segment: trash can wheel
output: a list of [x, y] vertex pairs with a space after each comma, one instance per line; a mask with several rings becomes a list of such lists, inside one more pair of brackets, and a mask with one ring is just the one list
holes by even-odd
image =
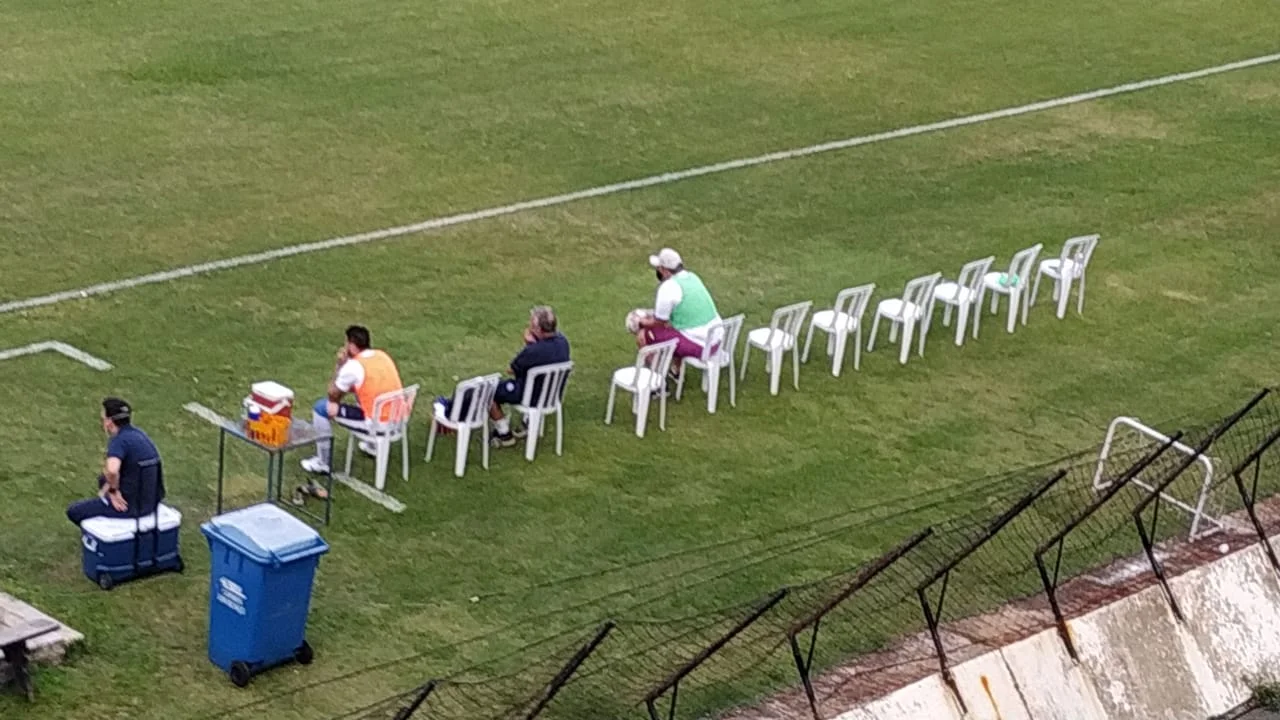
[[314, 658], [313, 648], [305, 641], [294, 651], [294, 658], [296, 662], [302, 665], [310, 665]]
[[102, 590], [109, 591], [114, 587], [115, 581], [109, 573], [103, 572], [98, 574], [97, 579], [97, 583]]
[[249, 683], [251, 679], [251, 671], [249, 665], [241, 661], [234, 661], [230, 667], [229, 676], [232, 683], [236, 686], [242, 688], [246, 687]]

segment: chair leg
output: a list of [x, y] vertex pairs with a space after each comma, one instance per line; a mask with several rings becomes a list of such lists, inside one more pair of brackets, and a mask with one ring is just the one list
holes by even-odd
[[563, 406], [556, 409], [556, 422], [557, 426], [556, 431], [556, 452], [557, 456], [563, 456]]
[[956, 346], [962, 346], [964, 339], [970, 308], [967, 303], [962, 303], [957, 306], [957, 319], [955, 341]]
[[539, 411], [531, 411], [528, 415], [526, 421], [526, 460], [532, 462], [535, 456], [538, 440], [541, 434], [541, 429], [543, 422], [542, 413]]
[[488, 419], [485, 419], [482, 429], [482, 465], [485, 470], [489, 470], [490, 444], [490, 423]]
[[466, 425], [461, 425], [457, 430], [457, 445], [454, 472], [456, 477], [460, 478], [464, 476], [465, 472], [467, 457], [469, 450], [471, 428]]
[[729, 374], [730, 402], [732, 408], [736, 408], [736, 384], [737, 378], [736, 373], [736, 369], [733, 364], [733, 360], [730, 356]]
[[744, 380], [749, 360], [751, 346], [750, 341], [744, 345], [744, 350], [742, 360], [742, 365], [739, 371], [739, 378]]
[[915, 321], [909, 317], [903, 320], [903, 330], [902, 341], [900, 345], [900, 364], [906, 364], [911, 350], [911, 342], [914, 329]]
[[1019, 294], [1024, 296], [1020, 298], [1021, 312], [1021, 322], [1023, 326], [1027, 326], [1029, 304], [1028, 306], [1025, 295], [1026, 291], [1025, 285], [1020, 290]]
[[1043, 268], [1037, 272], [1032, 288], [1032, 292], [1028, 300], [1029, 305], [1034, 305], [1037, 299], [1039, 289], [1042, 276], [1044, 275]]
[[1011, 334], [1014, 332], [1018, 316], [1019, 294], [1016, 292], [1011, 292], [1009, 298], [1009, 314], [1007, 324], [1007, 332]]
[[1061, 287], [1058, 294], [1057, 315], [1058, 319], [1064, 319], [1069, 301], [1069, 296], [1071, 285], [1071, 276], [1064, 274], [1060, 282]]
[[875, 342], [877, 335], [880, 319], [880, 315], [876, 314], [873, 320], [873, 323], [866, 347], [867, 352], [873, 352]]
[[770, 350], [769, 354], [770, 362], [770, 393], [775, 396], [778, 395], [780, 383], [782, 353], [781, 348], [778, 347]]
[[665, 423], [667, 407], [667, 392], [664, 388], [659, 397], [660, 411], [659, 422], [660, 430], [665, 432]]
[[944, 302], [943, 325], [945, 327], [950, 325], [953, 306], [949, 303]]
[[835, 343], [833, 358], [832, 373], [834, 377], [839, 377], [843, 363], [847, 344], [848, 331], [837, 330], [834, 337]]
[[918, 322], [919, 326], [918, 330], [919, 338], [918, 342], [919, 346], [918, 353], [920, 357], [924, 357], [924, 350], [931, 323], [931, 317], [927, 315]]
[[998, 315], [999, 309], [999, 299], [1002, 293], [996, 292], [991, 293], [990, 311], [992, 315]]
[[891, 320], [888, 337], [888, 339], [891, 344], [897, 341], [897, 338], [899, 330], [899, 320], [895, 318]]
[[972, 307], [973, 319], [972, 337], [976, 340], [978, 338], [981, 318], [982, 314], [982, 299], [981, 296], [975, 301]]
[[376, 442], [376, 466], [375, 487], [380, 491], [385, 489], [386, 477], [388, 471], [390, 448], [390, 442], [385, 438], [379, 438]]
[[426, 452], [424, 460], [429, 463], [433, 456], [434, 447], [438, 430], [438, 422], [433, 418], [429, 429]]
[[609, 394], [604, 422], [607, 426], [612, 423], [615, 405], [617, 385], [611, 381]]
[[799, 375], [800, 371], [799, 352], [799, 348], [798, 343], [793, 342], [792, 352], [793, 378], [793, 386], [797, 391], [799, 388]]
[[862, 344], [863, 340], [862, 335], [862, 325], [860, 319], [856, 328], [856, 337], [854, 351], [854, 367], [855, 371], [860, 370], [860, 358], [862, 350]]
[[410, 459], [409, 435], [407, 428], [401, 438], [402, 450], [402, 479], [407, 482], [410, 476]]
[[349, 438], [346, 455], [345, 468], [344, 472], [345, 476], [350, 477], [353, 463], [354, 454], [355, 436], [350, 434], [349, 433]]
[[[704, 380], [707, 385], [707, 409], [709, 414], [715, 414], [717, 406], [718, 393], [720, 381], [721, 367], [718, 363], [710, 363], [704, 371]], [[733, 380], [733, 375], [731, 370], [730, 375], [731, 384]]]
[[802, 362], [808, 362], [810, 354], [811, 345], [815, 329], [815, 325], [811, 318], [802, 355]]
[[1079, 282], [1077, 290], [1078, 296], [1077, 312], [1082, 315], [1083, 312], [1085, 291], [1085, 275], [1083, 270], [1079, 278]]
[[650, 402], [650, 393], [644, 388], [637, 388], [634, 398], [635, 398], [634, 406], [636, 423], [635, 428], [636, 437], [643, 438], [644, 434]]
[[682, 362], [677, 377], [675, 396], [676, 401], [681, 401], [682, 393], [685, 381], [686, 365], [688, 364]]

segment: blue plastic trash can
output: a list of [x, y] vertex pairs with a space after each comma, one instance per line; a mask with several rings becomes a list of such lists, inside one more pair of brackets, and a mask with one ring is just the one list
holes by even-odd
[[214, 665], [227, 672], [234, 684], [243, 688], [258, 672], [291, 661], [309, 665], [313, 653], [305, 638], [311, 591], [319, 557], [330, 549], [315, 530], [273, 504], [260, 504], [212, 518], [200, 528], [209, 541], [212, 557], [209, 630], [209, 656]]

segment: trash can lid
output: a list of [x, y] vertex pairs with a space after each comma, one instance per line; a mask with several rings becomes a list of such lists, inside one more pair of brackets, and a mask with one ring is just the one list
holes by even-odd
[[283, 563], [326, 552], [329, 548], [316, 531], [292, 515], [270, 503], [253, 506], [214, 517], [201, 527], [206, 535], [215, 536], [260, 563]]

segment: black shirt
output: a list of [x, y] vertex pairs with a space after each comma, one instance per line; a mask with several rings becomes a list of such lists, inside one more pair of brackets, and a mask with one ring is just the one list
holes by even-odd
[[550, 336], [538, 339], [534, 342], [526, 345], [515, 357], [510, 364], [516, 381], [522, 385], [529, 371], [535, 368], [551, 364], [566, 362], [570, 360], [570, 348], [568, 340], [560, 332]]

